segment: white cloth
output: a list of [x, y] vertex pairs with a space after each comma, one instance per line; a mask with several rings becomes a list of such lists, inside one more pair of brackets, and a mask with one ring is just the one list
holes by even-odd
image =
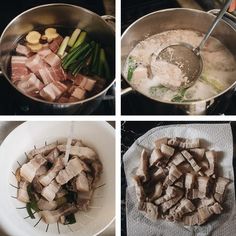
[[226, 199], [223, 205], [224, 209], [223, 213], [220, 215], [214, 216], [209, 222], [202, 226], [184, 227], [182, 224], [169, 222], [161, 219], [154, 223], [145, 217], [144, 214], [137, 209], [137, 201], [132, 177], [135, 173], [138, 166], [141, 152], [143, 148], [151, 151], [154, 147], [154, 141], [159, 138], [166, 137], [200, 138], [204, 147], [218, 151], [221, 153], [218, 164], [221, 175], [234, 180], [232, 160], [233, 156], [233, 141], [231, 128], [229, 124], [189, 124], [187, 125], [173, 125], [154, 128], [136, 140], [123, 157], [125, 174], [126, 174], [127, 184], [126, 197], [127, 205], [127, 236], [173, 236], [193, 236], [191, 235], [200, 236], [212, 235], [215, 236], [230, 236], [235, 235], [236, 229], [236, 221], [235, 198], [234, 186], [233, 182], [228, 186], [227, 190]]

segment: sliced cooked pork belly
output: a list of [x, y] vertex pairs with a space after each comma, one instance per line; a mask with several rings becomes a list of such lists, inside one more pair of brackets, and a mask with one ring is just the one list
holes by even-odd
[[66, 216], [74, 213], [77, 212], [77, 208], [76, 207], [74, 204], [67, 203], [65, 204], [57, 210], [52, 211], [48, 211], [48, 210], [40, 212], [41, 215], [43, 220], [44, 220], [46, 224], [52, 224], [58, 222], [58, 221], [61, 216]]
[[39, 181], [39, 178], [36, 176], [35, 176], [32, 182], [32, 184], [34, 191], [41, 194], [42, 191], [44, 187]]
[[194, 186], [195, 175], [191, 173], [186, 173], [185, 178], [185, 187], [187, 190], [188, 192], [188, 190], [193, 188]]
[[149, 202], [147, 202], [146, 205], [146, 217], [152, 221], [155, 222], [158, 218], [159, 214], [158, 211], [158, 206], [155, 205]]
[[48, 170], [46, 166], [44, 165], [40, 166], [40, 167], [36, 172], [36, 176], [39, 177], [47, 173]]
[[47, 66], [38, 54], [35, 54], [35, 55], [27, 59], [26, 64], [25, 62], [26, 67], [34, 73], [36, 74], [39, 70], [45, 68]]
[[188, 151], [184, 150], [181, 152], [185, 158], [190, 164], [194, 170], [195, 172], [199, 172], [201, 169], [201, 168], [196, 162], [193, 157]]
[[171, 160], [168, 165], [169, 166], [171, 166], [171, 164], [175, 164], [173, 165], [177, 166], [185, 161], [185, 159], [181, 153], [177, 153], [175, 154], [174, 154]]
[[86, 91], [83, 89], [79, 87], [76, 87], [72, 93], [71, 95], [79, 100], [83, 100], [85, 97]]
[[180, 192], [180, 190], [176, 187], [172, 186], [168, 186], [166, 190], [166, 191], [165, 195], [162, 196], [155, 200], [155, 204], [158, 205], [159, 205], [177, 196]]
[[51, 169], [44, 175], [39, 178], [40, 183], [44, 186], [50, 185], [48, 184], [56, 177], [60, 170], [62, 170], [64, 167], [64, 163], [62, 159], [62, 157], [58, 157], [54, 163]]
[[139, 203], [140, 202], [144, 202], [145, 198], [145, 194], [144, 189], [142, 185], [141, 180], [139, 176], [134, 176], [133, 179], [135, 185], [136, 195]]
[[145, 182], [148, 180], [148, 171], [149, 161], [149, 157], [147, 151], [144, 149], [143, 148], [141, 155], [138, 170], [137, 168], [136, 174], [138, 177], [139, 175], [141, 179]]
[[193, 212], [196, 208], [193, 203], [189, 200], [185, 198], [183, 198], [180, 202], [180, 204], [176, 209], [174, 213], [175, 219], [181, 219], [183, 216], [184, 215], [188, 213]]
[[214, 213], [209, 206], [204, 206], [206, 207], [198, 208], [199, 220], [198, 225], [201, 225], [205, 223]]
[[205, 174], [208, 176], [212, 176], [211, 175], [215, 174], [216, 165], [217, 153], [218, 152], [212, 151], [207, 151], [206, 154], [206, 159], [208, 160], [209, 166], [209, 168], [206, 172], [205, 170]]
[[174, 165], [171, 165], [169, 172], [168, 179], [167, 177], [163, 184], [163, 186], [168, 187], [166, 186], [171, 185], [182, 176], [183, 173]]
[[163, 187], [161, 182], [158, 182], [155, 186], [154, 192], [151, 198], [151, 201], [153, 201], [160, 197], [162, 194]]
[[227, 186], [230, 182], [230, 180], [226, 178], [222, 177], [218, 177], [216, 181], [215, 190], [214, 198], [217, 199], [215, 200], [221, 203], [223, 200], [224, 194]]
[[202, 161], [203, 157], [204, 157], [205, 153], [206, 150], [203, 148], [193, 148], [195, 149], [190, 149], [189, 151], [194, 157], [197, 161]]
[[159, 139], [155, 141], [155, 147], [158, 149], [160, 149], [162, 144], [166, 144], [166, 146], [168, 142], [168, 138], [164, 137], [164, 138]]
[[169, 158], [174, 154], [175, 150], [175, 149], [165, 144], [161, 144], [161, 148], [160, 149], [163, 154], [168, 158]]
[[149, 165], [152, 166], [157, 164], [164, 156], [160, 150], [160, 149], [155, 148], [151, 154], [151, 156], [149, 160]]
[[90, 186], [89, 181], [87, 177], [85, 172], [83, 171], [77, 176], [76, 181], [76, 187], [78, 191], [83, 192], [88, 192], [90, 190]]
[[22, 202], [27, 203], [30, 201], [29, 196], [27, 190], [29, 183], [26, 181], [23, 181], [19, 182], [19, 188], [17, 192], [17, 199]]
[[166, 176], [165, 173], [164, 169], [162, 167], [158, 167], [158, 169], [154, 172], [153, 177], [154, 180], [158, 180], [165, 177]]
[[38, 154], [31, 160], [27, 163], [23, 165], [22, 166], [20, 170], [20, 175], [26, 180], [31, 183], [33, 180], [35, 176], [37, 171], [40, 167], [41, 166], [47, 162], [45, 158], [40, 154]]
[[207, 196], [209, 191], [209, 181], [210, 181], [209, 177], [203, 176], [198, 176], [197, 178], [198, 188], [199, 192], [203, 193], [206, 197]]
[[50, 201], [50, 202], [42, 198], [41, 197], [37, 203], [38, 208], [41, 210], [50, 210], [48, 211], [55, 210], [57, 208], [57, 204], [56, 201]]
[[60, 190], [61, 186], [62, 185], [58, 184], [54, 179], [48, 186], [44, 187], [41, 193], [42, 196], [49, 201], [49, 202], [54, 200], [55, 197], [57, 192]]
[[28, 159], [32, 159], [35, 155], [39, 154], [46, 155], [50, 152], [57, 147], [57, 143], [55, 142], [56, 143], [52, 143], [48, 145], [42, 146], [44, 147], [36, 148], [30, 151], [27, 155]]
[[[70, 153], [69, 154], [73, 156], [84, 157], [80, 159], [84, 160], [88, 160], [95, 161], [97, 159], [97, 155], [95, 151], [92, 149], [88, 147], [71, 146], [70, 151]], [[66, 149], [66, 145], [58, 145], [58, 147], [56, 148], [58, 148], [60, 152], [64, 152], [65, 154]]]
[[52, 67], [57, 67], [61, 64], [61, 60], [55, 53], [51, 52], [51, 53], [47, 55], [47, 56], [43, 58], [45, 62], [51, 66]]
[[40, 92], [40, 96], [46, 100], [49, 101], [54, 101], [60, 97], [67, 89], [67, 87], [63, 84], [58, 81], [54, 81], [45, 86]]
[[36, 92], [37, 92], [42, 89], [44, 85], [43, 84], [35, 75], [36, 74], [30, 73], [21, 79], [16, 85], [20, 90], [27, 94], [32, 94]]
[[200, 139], [196, 138], [197, 139], [187, 139], [183, 142], [181, 142], [179, 143], [179, 147], [183, 149], [188, 149], [199, 148], [200, 146]]
[[194, 225], [198, 225], [200, 220], [199, 217], [199, 216], [198, 212], [196, 212], [193, 214], [184, 216], [183, 219], [184, 225], [192, 226]]
[[27, 57], [31, 56], [32, 54], [31, 50], [25, 46], [19, 43], [18, 43], [16, 48], [16, 52]]
[[48, 162], [53, 163], [57, 160], [55, 159], [58, 158], [60, 153], [59, 152], [57, 148], [53, 149], [50, 153], [47, 153], [49, 154], [45, 156], [45, 160], [46, 158]]
[[56, 180], [60, 185], [64, 185], [65, 184], [74, 177], [81, 173], [84, 170], [82, 165], [81, 164], [80, 160], [78, 158], [74, 158], [70, 160], [69, 161], [66, 166], [65, 169], [61, 170], [58, 174], [56, 178]]

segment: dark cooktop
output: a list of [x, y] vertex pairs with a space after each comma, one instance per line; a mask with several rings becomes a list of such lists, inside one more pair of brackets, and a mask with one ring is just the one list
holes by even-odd
[[[9, 0], [4, 2], [1, 6], [0, 11], [1, 18], [0, 25], [0, 34], [11, 20], [19, 14], [24, 11], [33, 7], [44, 4], [55, 3], [64, 3], [76, 5], [86, 8], [100, 15], [106, 14], [103, 2], [102, 0], [65, 0], [67, 1], [59, 0], [61, 1], [55, 0]], [[27, 104], [19, 104], [17, 97], [13, 88], [2, 75], [0, 78], [0, 115], [35, 115], [39, 114], [37, 107], [30, 110]], [[91, 114], [95, 115], [111, 115], [115, 114], [115, 98], [114, 87], [112, 87], [107, 93], [106, 97], [101, 103], [99, 107]]]

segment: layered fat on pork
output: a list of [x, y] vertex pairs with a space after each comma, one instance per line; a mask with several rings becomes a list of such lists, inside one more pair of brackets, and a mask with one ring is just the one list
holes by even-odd
[[170, 138], [165, 137], [155, 141], [154, 145], [155, 147], [152, 151], [143, 149], [140, 158], [139, 166], [133, 179], [138, 203], [138, 209], [144, 213], [146, 217], [155, 222], [159, 219], [164, 219], [175, 222], [181, 222], [185, 225], [191, 226], [194, 225], [201, 225], [207, 222], [213, 215], [217, 215], [222, 213], [224, 209], [223, 205], [228, 185], [231, 181], [229, 179], [219, 175], [217, 169], [218, 161], [218, 153], [213, 150], [208, 150], [202, 147], [200, 139]]
[[42, 147], [36, 148], [27, 153], [27, 160], [16, 172], [16, 177], [18, 184], [17, 199], [22, 202], [30, 205], [32, 202], [36, 202], [39, 213], [42, 218], [47, 224], [59, 222], [66, 223], [66, 217], [79, 211], [87, 211], [91, 202], [96, 185], [100, 178], [103, 167], [96, 152], [91, 148], [85, 145], [81, 140], [73, 139], [71, 145], [68, 162], [64, 160], [66, 149], [66, 145], [55, 142]]

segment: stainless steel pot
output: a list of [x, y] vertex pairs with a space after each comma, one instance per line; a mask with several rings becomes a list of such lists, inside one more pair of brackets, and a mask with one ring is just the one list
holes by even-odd
[[19, 104], [28, 107], [27, 109], [31, 109], [33, 107], [37, 109], [38, 113], [47, 114], [45, 113], [52, 114], [89, 114], [97, 108], [109, 88], [114, 84], [114, 80], [108, 82], [106, 88], [98, 94], [85, 100], [77, 102], [63, 104], [44, 101], [22, 93], [11, 81], [9, 68], [10, 58], [12, 51], [16, 46], [17, 43], [22, 35], [36, 28], [52, 26], [58, 26], [66, 28], [74, 28], [78, 27], [88, 32], [89, 35], [95, 40], [101, 43], [105, 50], [109, 59], [109, 63], [114, 79], [115, 64], [115, 31], [105, 22], [106, 18], [101, 17], [94, 13], [86, 9], [77, 6], [66, 4], [49, 4], [47, 5], [42, 5], [28, 10], [22, 13], [12, 20], [5, 29], [0, 38], [0, 60], [1, 72], [14, 88], [14, 94], [17, 98]]
[[[180, 8], [163, 10], [154, 12], [143, 17], [134, 22], [124, 33], [121, 40], [121, 64], [122, 71], [126, 60], [130, 52], [138, 43], [146, 38], [146, 37], [169, 30], [178, 29], [189, 29], [202, 32], [206, 32], [213, 21], [215, 17], [213, 14], [197, 10]], [[223, 101], [223, 105], [231, 96], [236, 85], [236, 77], [235, 79], [235, 83], [218, 95], [205, 100], [194, 102], [185, 102], [181, 103], [175, 102], [164, 102], [159, 100], [155, 100], [157, 104], [166, 104], [166, 106], [173, 106], [173, 110], [180, 109], [187, 114], [207, 114], [214, 110], [214, 106], [215, 106]], [[236, 57], [236, 48], [235, 44], [236, 40], [236, 31], [230, 23], [222, 20], [215, 29], [212, 35], [213, 36], [221, 41], [231, 52]], [[129, 87], [123, 90], [123, 95], [135, 90], [131, 87]], [[124, 74], [122, 73], [122, 75], [126, 82], [131, 86]]]

